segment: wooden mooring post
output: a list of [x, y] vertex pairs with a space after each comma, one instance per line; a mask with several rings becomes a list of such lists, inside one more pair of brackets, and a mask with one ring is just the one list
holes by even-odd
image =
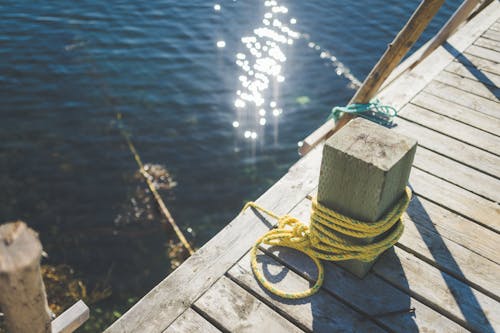
[[[362, 118], [357, 118], [349, 123], [326, 141], [323, 151], [317, 198], [318, 202], [338, 212], [356, 219], [371, 222], [376, 221], [398, 201], [404, 193], [408, 180], [416, 149], [418, 143], [413, 139], [397, 133]], [[376, 261], [364, 262], [356, 260], [340, 261], [340, 264], [352, 273], [361, 278], [365, 276]], [[355, 238], [338, 234], [353, 244], [368, 244], [376, 241], [384, 237], [385, 233], [375, 238]]]
[[81, 300], [76, 304], [52, 321], [51, 311], [49, 309], [40, 267], [40, 261], [42, 254], [42, 245], [36, 232], [31, 229], [24, 222], [18, 221], [0, 225], [0, 307], [3, 313], [8, 333], [71, 333], [89, 318], [89, 309]]

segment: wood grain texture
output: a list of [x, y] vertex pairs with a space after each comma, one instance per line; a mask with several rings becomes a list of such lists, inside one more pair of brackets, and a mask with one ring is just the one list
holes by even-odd
[[[461, 28], [447, 40], [447, 47], [440, 46], [430, 55], [412, 69], [403, 74], [391, 84], [383, 89], [377, 96], [384, 102], [393, 106], [397, 109], [401, 108], [431, 82], [435, 76], [443, 70], [458, 54], [466, 49], [498, 18], [500, 11], [500, 4], [497, 2], [493, 2], [489, 6]], [[455, 51], [449, 51], [451, 47]]]
[[[427, 218], [429, 222], [440, 223], [437, 219], [431, 220], [430, 215], [416, 215], [414, 207], [420, 205], [416, 197], [412, 209], [408, 210], [403, 219], [405, 226], [405, 230], [397, 245], [401, 247], [434, 266], [493, 298], [497, 301], [500, 301], [500, 286], [498, 283], [498, 276], [500, 276], [500, 265], [474, 252], [468, 250], [461, 245], [445, 238], [436, 232], [436, 228], [421, 228], [426, 223], [420, 220], [418, 224], [412, 221], [415, 219], [422, 219]], [[495, 234], [491, 233], [490, 236], [496, 238]]]
[[[420, 225], [418, 229], [424, 228], [437, 233], [443, 237], [497, 264], [500, 264], [500, 259], [497, 257], [500, 252], [500, 245], [497, 239], [498, 233], [482, 226], [469, 219], [464, 217], [429, 200], [424, 197], [417, 195], [414, 191], [414, 197], [419, 200], [412, 200], [407, 211], [411, 218], [412, 222]], [[301, 203], [291, 213], [302, 221], [309, 222], [310, 211], [306, 209], [297, 209], [305, 204]], [[308, 197], [313, 197], [317, 191], [313, 191]]]
[[[276, 221], [270, 220], [265, 223], [256, 216], [255, 212], [249, 210], [237, 217], [227, 226], [164, 280], [160, 283], [111, 326], [105, 331], [122, 333], [129, 332], [161, 332], [182, 313], [240, 258], [261, 235], [274, 225]], [[284, 177], [276, 183], [256, 201], [278, 214], [285, 214], [316, 186], [321, 155], [321, 150], [316, 149], [294, 165]]]
[[500, 23], [496, 22], [497, 23], [492, 24], [489, 29], [489, 30], [498, 31], [500, 32]]
[[163, 333], [220, 333], [220, 331], [209, 322], [200, 315], [190, 308], [188, 308], [185, 312], [174, 321]]
[[500, 86], [500, 75], [492, 73], [475, 68], [468, 62], [469, 66], [464, 65], [463, 63], [454, 61], [449, 64], [445, 69], [447, 71], [471, 79], [478, 81], [486, 85], [496, 87]]
[[66, 310], [60, 315], [55, 319], [51, 322], [52, 332], [50, 333], [70, 333], [75, 331], [84, 323], [89, 319], [89, 309], [87, 305], [80, 299], [79, 301]]
[[[301, 300], [284, 300], [269, 293], [257, 283], [250, 266], [250, 258], [247, 254], [228, 272], [229, 276], [239, 284], [256, 294], [261, 299], [289, 320], [308, 331], [313, 332], [379, 332], [384, 331], [370, 320], [344, 304], [323, 290], [312, 296]], [[258, 260], [260, 268], [267, 272], [267, 276], [277, 288], [292, 291], [304, 290], [310, 287], [310, 283], [305, 279], [263, 253], [259, 251]]]
[[[404, 193], [417, 145], [416, 140], [395, 132], [362, 118], [356, 118], [326, 141], [323, 151], [318, 190], [318, 202], [340, 213], [369, 223], [376, 221], [394, 205]], [[374, 261], [366, 262], [355, 260], [348, 260], [341, 263], [347, 270], [359, 277], [363, 277], [370, 269]], [[386, 236], [384, 234], [374, 238], [355, 238], [339, 233], [338, 236], [353, 244], [370, 244]]]
[[454, 13], [450, 18], [433, 38], [432, 38], [430, 43], [424, 49], [420, 57], [417, 61], [417, 63], [421, 61], [429, 55], [438, 47], [445, 42], [454, 31], [465, 21], [480, 2], [479, 0], [465, 0]]
[[494, 135], [500, 136], [500, 119], [470, 109], [463, 106], [443, 99], [423, 91], [422, 90], [410, 103], [445, 116]]
[[[499, 328], [498, 284], [494, 278], [498, 278], [500, 211], [497, 205], [490, 200], [498, 201], [499, 158], [492, 153], [498, 148], [488, 145], [487, 151], [465, 144], [465, 137], [479, 143], [478, 138], [470, 138], [475, 130], [453, 135], [460, 135], [459, 140], [450, 137], [444, 128], [465, 129], [462, 125], [448, 121], [437, 131], [431, 130], [412, 121], [401, 119], [395, 130], [419, 139], [423, 153], [417, 156], [410, 181], [417, 195], [404, 218], [410, 226], [395, 250], [384, 255], [383, 261], [377, 263], [375, 273], [362, 280], [357, 279], [337, 265], [326, 264], [326, 280], [321, 293], [333, 296], [337, 302], [373, 320], [381, 327], [393, 331], [463, 331], [463, 327], [483, 332], [491, 332]], [[253, 211], [239, 216], [210, 242], [153, 290], [106, 332], [161, 332], [208, 291], [215, 290], [214, 295], [221, 295], [231, 288], [250, 296], [252, 304], [257, 299], [258, 308], [265, 310], [263, 315], [292, 320], [294, 329], [302, 328], [307, 331], [316, 324], [328, 325], [321, 315], [325, 312], [312, 312], [313, 300], [295, 305], [274, 299], [257, 286], [247, 267], [236, 276], [237, 265], [231, 268], [248, 250], [257, 237], [262, 235], [274, 222], [258, 218]], [[402, 74], [380, 94], [382, 100], [398, 108], [404, 106], [423, 89], [426, 95], [440, 101], [441, 109], [433, 112], [486, 131], [498, 138], [498, 127], [492, 119], [500, 120], [500, 107], [484, 90], [466, 91], [458, 87], [432, 80], [446, 67], [446, 73], [440, 75], [443, 80], [460, 76], [492, 86], [476, 75], [483, 73], [488, 78], [499, 79], [486, 73], [500, 74], [498, 55], [490, 48], [470, 44], [483, 34], [482, 39], [494, 40], [490, 35], [496, 36], [496, 30], [483, 31], [499, 18], [500, 4], [496, 0], [447, 41], [458, 53], [468, 49], [463, 56], [441, 46], [417, 67]], [[288, 212], [316, 186], [319, 167], [320, 151], [316, 148], [258, 201], [279, 215]], [[297, 269], [298, 277], [312, 279], [302, 267], [312, 264], [303, 258], [296, 261], [286, 258], [286, 266]], [[409, 307], [416, 307], [416, 317], [406, 314], [376, 317], [377, 314]], [[285, 311], [293, 312], [293, 306], [304, 310], [304, 304], [311, 306], [309, 314], [286, 317]], [[216, 280], [233, 283], [220, 290], [212, 289]], [[299, 257], [296, 252], [280, 250], [280, 256], [289, 253]], [[228, 275], [241, 286], [222, 276], [229, 268]], [[470, 115], [460, 116], [459, 111], [473, 110]], [[220, 317], [221, 323], [234, 312]], [[467, 58], [470, 62], [458, 64], [462, 58]], [[230, 310], [235, 301], [223, 306]], [[469, 121], [476, 114], [478, 121]], [[458, 110], [447, 110], [458, 105]], [[286, 279], [294, 276], [289, 271]], [[305, 325], [311, 319], [313, 324]]]
[[[480, 225], [437, 204], [423, 197], [419, 196], [414, 193], [414, 196], [419, 200], [412, 200], [407, 211], [411, 216], [412, 222], [420, 225], [417, 229], [424, 228], [437, 233], [443, 237], [497, 264], [500, 264], [500, 259], [497, 254], [500, 253], [500, 244], [497, 240], [497, 233]], [[290, 213], [304, 222], [308, 222], [310, 214], [309, 209], [299, 208], [305, 204], [301, 203]], [[312, 197], [317, 192], [313, 191], [308, 197]]]
[[491, 29], [487, 29], [489, 30], [486, 30], [482, 36], [482, 37], [499, 42], [500, 42], [500, 32], [496, 31], [498, 30]]
[[500, 232], [500, 208], [497, 204], [487, 200], [459, 187], [418, 169], [414, 168], [410, 176], [410, 184], [414, 192], [455, 212], [472, 220], [481, 225], [497, 232]]
[[[363, 279], [359, 279], [334, 263], [325, 262], [325, 272], [326, 278], [323, 289], [342, 299], [367, 317], [373, 320], [383, 327], [394, 332], [467, 332], [464, 328], [421, 302], [396, 288], [382, 279], [371, 273]], [[283, 249], [279, 254], [280, 261], [300, 272], [303, 276], [308, 277], [312, 267], [310, 262], [305, 259], [298, 253], [288, 249]], [[403, 312], [391, 315], [383, 315], [393, 311], [401, 311]], [[412, 308], [416, 310], [414, 314], [405, 312]]]
[[462, 54], [457, 56], [454, 62], [458, 62], [468, 67], [472, 67], [477, 69], [481, 71], [492, 73], [500, 76], [500, 64], [489, 60], [485, 59], [469, 54]]
[[[497, 20], [500, 14], [500, 2], [494, 1], [462, 27], [447, 40], [447, 48], [441, 46], [419, 64], [411, 70], [396, 74], [398, 78], [393, 78], [391, 84], [386, 85], [379, 91], [377, 96], [381, 101], [399, 109], [405, 105], [426, 86], [432, 81], [433, 77], [443, 69], [456, 57], [467, 48], [490, 26]], [[326, 125], [318, 129], [319, 133], [312, 133], [304, 139], [301, 154], [305, 154], [330, 134], [336, 126], [332, 120], [324, 124]], [[484, 103], [479, 102], [478, 108], [490, 115], [489, 109], [495, 110], [498, 106], [492, 101], [493, 107]], [[455, 51], [449, 51], [450, 45]], [[347, 118], [342, 125], [344, 125], [349, 120]], [[478, 101], [473, 101], [474, 104]]]
[[471, 93], [491, 100], [498, 103], [498, 96], [500, 96], [500, 88], [496, 87], [497, 86], [486, 85], [483, 83], [476, 80], [465, 77], [452, 73], [445, 71], [443, 71], [436, 75], [435, 80], [449, 85], [457, 88], [461, 90], [466, 91]]
[[250, 333], [257, 332], [298, 333], [303, 331], [285, 319], [262, 302], [229, 279], [223, 276], [199, 299], [194, 304], [197, 310], [202, 312], [216, 322], [228, 332]]
[[440, 98], [463, 106], [469, 109], [486, 114], [493, 117], [500, 119], [500, 104], [483, 97], [463, 91], [459, 89], [437, 81], [432, 81], [429, 85], [425, 87], [423, 91], [436, 96]]
[[439, 9], [445, 0], [433, 0], [435, 1], [423, 0], [408, 21], [395, 38], [392, 43], [388, 45], [387, 49], [380, 59], [370, 72], [360, 88], [351, 99], [350, 103], [367, 103], [374, 97], [383, 83], [399, 63], [420, 36]]
[[5, 324], [9, 333], [24, 333], [28, 332], [39, 333], [51, 333], [51, 321], [44, 284], [42, 278], [40, 266], [40, 261], [42, 253], [42, 246], [37, 234], [23, 222], [19, 221], [0, 225], [0, 307], [5, 316]]
[[[497, 282], [497, 278], [500, 274], [500, 265], [477, 252], [477, 244], [485, 244], [488, 250], [484, 254], [498, 260], [496, 254], [500, 247], [496, 242], [497, 234], [481, 227], [429, 202], [422, 198], [414, 196], [403, 218], [405, 230], [397, 245], [415, 254], [421, 259], [446, 272], [497, 300], [500, 300], [500, 287]], [[310, 201], [304, 200], [290, 213], [308, 224], [310, 213]], [[458, 233], [458, 238], [453, 234]]]
[[377, 221], [387, 210], [404, 192], [416, 147], [416, 140], [407, 136], [395, 132], [362, 118], [356, 118], [329, 139], [324, 146], [320, 174], [318, 192], [318, 202], [343, 214], [365, 221]]
[[[325, 262], [325, 281], [322, 288], [334, 295], [350, 306], [389, 330], [399, 332], [459, 332], [464, 330], [451, 320], [444, 317], [422, 303], [399, 290], [373, 274], [369, 274], [363, 279], [359, 279], [337, 265], [330, 262]], [[284, 248], [271, 248], [265, 251], [273, 251], [273, 256], [277, 256], [280, 261], [311, 282], [315, 279], [316, 270], [312, 261], [296, 251]], [[310, 200], [303, 200], [290, 214], [307, 223], [310, 213]], [[377, 316], [381, 314], [415, 307], [415, 316], [408, 313], [395, 314], [391, 316]]]
[[298, 150], [300, 155], [303, 156], [305, 155], [312, 149], [317, 145], [324, 140], [327, 135], [335, 125], [335, 121], [333, 119], [329, 119], [322, 125], [312, 133], [308, 137], [302, 141]]
[[475, 56], [489, 60], [496, 63], [500, 63], [500, 53], [494, 50], [488, 49], [480, 46], [474, 45], [470, 45], [464, 53], [466, 54], [470, 54]]
[[500, 177], [500, 157], [462, 142], [445, 135], [432, 130], [401, 118], [397, 119], [397, 126], [392, 130], [417, 138], [419, 145], [436, 152], [445, 156], [495, 177]]
[[420, 169], [449, 182], [488, 199], [495, 202], [500, 202], [500, 180], [483, 173], [477, 171], [465, 165], [452, 160], [442, 155], [438, 154], [423, 147], [419, 147], [416, 154], [414, 162], [414, 166]]
[[417, 258], [413, 255], [397, 247], [381, 256], [379, 260], [374, 267], [374, 272], [380, 277], [407, 292], [411, 295], [450, 318], [458, 322], [465, 327], [476, 332], [494, 332], [500, 329], [500, 303], [462, 282]]
[[398, 113], [399, 117], [421, 125], [445, 135], [456, 139], [480, 149], [487, 151], [496, 155], [500, 155], [500, 137], [491, 134], [454, 120], [439, 114], [413, 104], [408, 104]]
[[474, 46], [475, 45], [492, 50], [498, 52], [500, 52], [500, 41], [493, 40], [485, 38], [479, 38], [474, 42]]
[[420, 229], [424, 228], [437, 233], [442, 237], [455, 243], [497, 264], [500, 264], [500, 259], [497, 254], [500, 253], [500, 245], [497, 239], [497, 233], [481, 226], [468, 219], [461, 216], [430, 201], [420, 196], [416, 196], [417, 200], [412, 200], [407, 211], [413, 223], [418, 224]]

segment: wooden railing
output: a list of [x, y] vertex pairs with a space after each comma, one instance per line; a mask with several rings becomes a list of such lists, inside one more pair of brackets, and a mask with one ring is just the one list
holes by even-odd
[[[392, 42], [388, 45], [387, 49], [373, 68], [361, 86], [352, 98], [349, 103], [368, 103], [377, 93], [387, 79], [392, 81], [403, 72], [414, 67], [445, 41], [465, 20], [484, 8], [491, 0], [482, 1], [478, 0], [466, 0], [455, 12], [433, 39], [427, 43], [421, 51], [398, 68], [398, 73], [393, 73], [394, 70], [428, 25], [439, 9], [445, 0], [423, 0], [405, 25]], [[355, 116], [351, 114], [344, 114], [336, 123], [330, 119], [301, 142], [299, 149], [300, 155], [305, 155], [317, 145], [337, 131], [349, 122]], [[471, 13], [480, 4], [478, 11]]]

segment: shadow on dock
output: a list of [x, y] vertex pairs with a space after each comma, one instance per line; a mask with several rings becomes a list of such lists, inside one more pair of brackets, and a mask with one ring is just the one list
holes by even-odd
[[[417, 229], [433, 257], [436, 265], [441, 268], [439, 271], [448, 288], [453, 296], [466, 322], [462, 324], [473, 331], [474, 329], [470, 323], [482, 323], [481, 331], [485, 333], [491, 333], [495, 332], [485, 313], [475, 295], [471, 287], [466, 283], [462, 283], [456, 280], [466, 281], [466, 278], [459, 265], [449, 250], [435, 226], [437, 222], [433, 221], [416, 195], [412, 200], [408, 208], [407, 213], [415, 225]], [[429, 237], [429, 231], [437, 236], [435, 237]], [[450, 274], [443, 271], [443, 269], [449, 270]], [[448, 309], [442, 309], [438, 312], [446, 311]], [[451, 271], [454, 276], [456, 277], [451, 276]]]
[[[320, 291], [311, 297], [303, 299], [284, 299], [273, 294], [259, 285], [261, 293], [265, 293], [266, 297], [255, 295], [284, 317], [306, 331], [325, 332], [341, 329], [357, 331], [377, 330], [377, 326], [392, 331], [419, 332], [422, 327], [415, 319], [420, 315], [425, 317], [429, 315], [420, 311], [436, 311], [470, 330], [475, 330], [480, 325], [482, 332], [490, 333], [494, 330], [472, 289], [467, 283], [462, 283], [466, 278], [435, 226], [438, 221], [433, 221], [416, 195], [412, 200], [407, 211], [433, 258], [425, 258], [403, 245], [399, 245], [409, 257], [415, 255], [433, 266], [437, 266], [445, 285], [451, 292], [462, 316], [458, 316], [451, 310], [440, 305], [427, 302], [428, 295], [423, 295], [420, 290], [414, 288], [408, 280], [402, 260], [397, 254], [401, 249], [391, 249], [382, 255], [374, 270], [363, 279], [358, 278], [332, 262], [323, 262], [325, 267], [325, 281]], [[276, 287], [292, 292], [303, 290], [313, 285], [317, 275], [317, 269], [312, 261], [302, 253], [284, 247], [262, 247], [257, 259], [265, 278]], [[311, 316], [312, 327], [305, 325], [300, 316], [283, 311], [286, 306], [300, 308], [300, 312], [310, 312], [302, 316]], [[425, 280], [427, 276], [423, 275], [418, 279]], [[267, 220], [261, 217], [262, 222], [268, 224]], [[279, 307], [273, 304], [286, 304]]]
[[490, 80], [472, 61], [467, 58], [466, 54], [460, 52], [449, 43], [445, 42], [442, 46], [460, 63], [476, 78], [479, 83], [483, 83], [485, 88], [486, 88], [494, 95], [497, 100], [500, 99], [500, 90], [495, 83]]

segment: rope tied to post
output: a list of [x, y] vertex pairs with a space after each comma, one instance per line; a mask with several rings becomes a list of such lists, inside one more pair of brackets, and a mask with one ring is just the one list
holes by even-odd
[[353, 103], [343, 107], [339, 106], [335, 106], [332, 110], [329, 119], [333, 119], [336, 123], [344, 113], [354, 114], [389, 128], [394, 126], [393, 120], [398, 114], [397, 110], [393, 107], [389, 105], [382, 104], [379, 99], [375, 99], [367, 103]]
[[[324, 280], [324, 269], [320, 260], [337, 261], [354, 259], [367, 262], [371, 261], [398, 241], [402, 234], [404, 229], [401, 217], [407, 208], [411, 198], [411, 188], [406, 187], [404, 194], [396, 204], [380, 219], [374, 222], [367, 222], [355, 219], [339, 213], [319, 203], [316, 198], [313, 198], [311, 211], [310, 226], [305, 225], [297, 219], [288, 215], [279, 216], [257, 204], [249, 201], [244, 207], [242, 213], [248, 208], [252, 207], [270, 216], [278, 221], [277, 228], [270, 230], [257, 240], [250, 251], [252, 271], [261, 285], [275, 295], [288, 299], [298, 299], [307, 297], [316, 293], [322, 285]], [[266, 280], [263, 274], [258, 268], [257, 253], [260, 244], [288, 247], [299, 251], [310, 257], [317, 267], [318, 276], [314, 285], [305, 291], [292, 293], [283, 291], [276, 288]], [[353, 244], [340, 237], [339, 234], [356, 238], [376, 237], [385, 233], [384, 238], [370, 244]]]

